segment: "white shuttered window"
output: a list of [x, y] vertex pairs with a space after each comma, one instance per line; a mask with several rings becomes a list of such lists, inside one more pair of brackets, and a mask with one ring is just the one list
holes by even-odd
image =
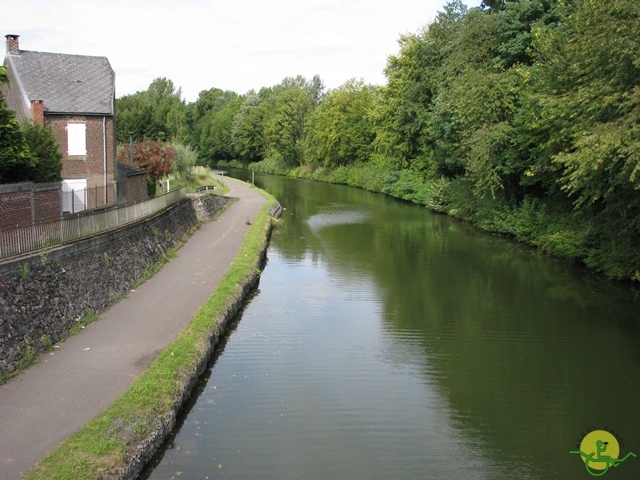
[[74, 123], [67, 124], [68, 140], [68, 155], [73, 156], [78, 155], [82, 156], [86, 155], [86, 124]]

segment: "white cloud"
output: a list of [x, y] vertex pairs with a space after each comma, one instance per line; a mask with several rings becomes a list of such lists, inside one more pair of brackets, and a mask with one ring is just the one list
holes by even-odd
[[[200, 91], [216, 87], [241, 93], [278, 83], [286, 76], [302, 75], [309, 78], [318, 73], [328, 88], [335, 88], [351, 78], [362, 78], [366, 83], [381, 84], [385, 82], [383, 71], [388, 56], [398, 52], [397, 40], [401, 34], [416, 31], [430, 22], [447, 0], [396, 0], [392, 2], [377, 0], [237, 0], [223, 2], [219, 0], [111, 0], [107, 2], [91, 0], [0, 0], [0, 34], [20, 34], [20, 48], [27, 50], [106, 56], [116, 73], [117, 96], [122, 96], [146, 89], [154, 78], [165, 77], [181, 88], [186, 101], [194, 101]], [[481, 0], [468, 0], [468, 6], [478, 5]]]

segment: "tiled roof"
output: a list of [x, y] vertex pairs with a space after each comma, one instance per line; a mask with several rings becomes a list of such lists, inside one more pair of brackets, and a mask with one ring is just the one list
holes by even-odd
[[12, 54], [8, 55], [13, 63], [29, 100], [44, 100], [44, 113], [106, 114], [114, 115], [115, 75], [106, 57], [102, 57], [49, 53], [21, 50], [19, 55]]

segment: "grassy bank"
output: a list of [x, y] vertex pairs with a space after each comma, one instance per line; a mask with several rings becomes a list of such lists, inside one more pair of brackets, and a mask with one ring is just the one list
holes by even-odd
[[133, 382], [129, 390], [104, 411], [67, 439], [51, 452], [28, 473], [25, 479], [100, 479], [133, 478], [174, 426], [177, 413], [196, 382], [195, 372], [201, 372], [205, 367], [215, 342], [222, 332], [225, 322], [237, 312], [248, 289], [258, 279], [261, 257], [267, 246], [272, 219], [270, 210], [278, 202], [266, 193], [268, 200], [253, 223], [238, 254], [229, 270], [212, 296], [197, 312], [190, 324], [166, 350], [160, 354], [145, 372]]
[[[200, 166], [191, 169], [189, 175], [184, 175], [177, 177], [174, 175], [170, 176], [169, 180], [173, 189], [177, 188], [180, 186], [185, 186], [187, 190], [187, 193], [195, 193], [198, 188], [206, 186], [216, 186], [216, 193], [220, 195], [226, 195], [230, 189], [225, 183], [218, 180], [211, 172], [208, 168]], [[158, 193], [162, 192], [158, 185]]]

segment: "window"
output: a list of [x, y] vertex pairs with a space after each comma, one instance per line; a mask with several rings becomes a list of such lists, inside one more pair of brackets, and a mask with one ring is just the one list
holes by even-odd
[[71, 123], [67, 125], [68, 139], [68, 156], [82, 156], [86, 155], [86, 125], [78, 123]]

